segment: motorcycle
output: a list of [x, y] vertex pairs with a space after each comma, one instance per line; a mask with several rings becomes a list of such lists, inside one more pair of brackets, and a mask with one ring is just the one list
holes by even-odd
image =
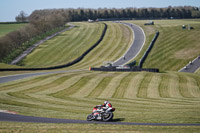
[[87, 116], [87, 121], [98, 120], [106, 122], [112, 120], [114, 116], [113, 112], [115, 111], [115, 108], [111, 108], [105, 109], [101, 106], [97, 106], [93, 108], [93, 112], [91, 114]]

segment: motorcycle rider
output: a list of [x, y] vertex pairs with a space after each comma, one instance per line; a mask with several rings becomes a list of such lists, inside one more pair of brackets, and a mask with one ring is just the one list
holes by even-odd
[[102, 104], [103, 107], [102, 108], [107, 111], [111, 109], [112, 109], [112, 103], [111, 105], [110, 101], [105, 101], [103, 105]]
[[[112, 109], [112, 103], [111, 105], [110, 101], [105, 101], [103, 105], [98, 105], [96, 106], [97, 108], [96, 107], [97, 111], [96, 109], [97, 112], [100, 111], [105, 111], [106, 112]], [[94, 117], [95, 120], [99, 115], [99, 114], [98, 112]]]

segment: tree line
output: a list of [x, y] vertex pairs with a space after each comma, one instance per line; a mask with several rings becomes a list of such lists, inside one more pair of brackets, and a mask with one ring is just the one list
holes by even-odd
[[93, 9], [80, 9], [82, 8], [76, 9], [66, 9], [68, 10], [68, 14], [70, 18], [71, 21], [80, 21], [89, 19], [93, 19], [94, 20], [100, 18], [107, 19], [116, 18], [120, 19], [120, 18], [124, 19], [128, 18], [131, 19], [161, 19], [174, 18], [178, 19], [189, 18], [200, 18], [200, 9], [196, 7], [187, 6], [181, 7], [172, 7], [170, 6], [166, 8], [135, 8], [115, 9], [116, 8], [109, 9], [105, 8]]
[[21, 22], [29, 21], [28, 25], [18, 30], [11, 32], [4, 36], [0, 38], [0, 62], [7, 56], [15, 50], [21, 47], [25, 44], [29, 42], [34, 38], [52, 30], [59, 27], [64, 27], [67, 22], [72, 21], [85, 21], [89, 19], [95, 20], [100, 18], [107, 19], [124, 19], [128, 18], [135, 19], [155, 19], [178, 18], [180, 19], [185, 18], [200, 18], [200, 9], [196, 7], [189, 6], [179, 7], [172, 7], [170, 6], [166, 8], [131, 8], [119, 9], [113, 8], [109, 9], [105, 8], [93, 9], [86, 9], [82, 8], [74, 9], [51, 9], [37, 10], [33, 11], [31, 15], [29, 16], [26, 15], [25, 12], [20, 12], [20, 14], [16, 17], [16, 21]]

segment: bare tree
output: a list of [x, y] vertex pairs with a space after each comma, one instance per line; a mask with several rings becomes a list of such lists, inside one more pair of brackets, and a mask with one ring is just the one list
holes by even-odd
[[17, 22], [27, 22], [28, 20], [28, 15], [23, 11], [21, 11], [19, 15], [15, 17], [15, 18]]

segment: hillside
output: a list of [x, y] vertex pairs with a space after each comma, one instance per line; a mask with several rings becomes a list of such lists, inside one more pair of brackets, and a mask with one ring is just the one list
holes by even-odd
[[[66, 72], [58, 74], [53, 74], [34, 77], [7, 83], [0, 84], [0, 109], [16, 111], [20, 114], [34, 116], [85, 120], [87, 115], [91, 113], [93, 106], [102, 104], [104, 100], [110, 100], [112, 104], [116, 109], [114, 119], [124, 122], [165, 123], [199, 123], [200, 117], [200, 78], [199, 71], [195, 74], [182, 73], [176, 72], [179, 68], [183, 67], [188, 60], [198, 55], [199, 46], [198, 37], [195, 38], [199, 32], [199, 21], [187, 20], [156, 20], [154, 26], [144, 26], [145, 21], [128, 21], [142, 26], [146, 34], [146, 43], [143, 50], [136, 59], [138, 61], [147, 47], [154, 35], [156, 28], [161, 33], [155, 45], [145, 63], [144, 67], [156, 67], [166, 72], [157, 73], [139, 72], [102, 72], [88, 71], [89, 66], [101, 66], [104, 61], [113, 61], [120, 57], [129, 47], [133, 38], [131, 30], [126, 26], [119, 24], [110, 22], [106, 22], [108, 29], [102, 42], [80, 62], [70, 67], [62, 70], [77, 69], [83, 69], [82, 71], [76, 72]], [[30, 55], [37, 55], [33, 53], [41, 54], [46, 51], [56, 50], [56, 55], [61, 58], [62, 52], [58, 52], [56, 48], [48, 49], [51, 45], [62, 45], [58, 40], [65, 42], [65, 38], [69, 35], [69, 40], [73, 35], [74, 37], [71, 41], [73, 44], [71, 51], [75, 46], [79, 39], [74, 39], [76, 34], [83, 38], [83, 42], [92, 36], [82, 35], [74, 29], [46, 42], [46, 45], [42, 45]], [[175, 54], [182, 50], [186, 50], [194, 48], [198, 51], [193, 52], [186, 56], [182, 55], [184, 58], [179, 59]], [[185, 132], [194, 130], [197, 131], [199, 127], [176, 127], [177, 130]], [[145, 130], [154, 132], [158, 127], [151, 127], [145, 126], [137, 127], [133, 126], [137, 129]], [[181, 29], [181, 25], [190, 23], [195, 29], [190, 31]], [[86, 28], [89, 23], [75, 23], [80, 30]], [[173, 132], [171, 127], [159, 127], [160, 131], [166, 130], [170, 132]], [[78, 128], [89, 127], [89, 125], [74, 124], [70, 129], [75, 126]], [[120, 128], [132, 129], [131, 126], [115, 126], [113, 130]], [[31, 61], [31, 57], [27, 57], [25, 64]], [[95, 30], [100, 24], [92, 24]], [[45, 61], [48, 62], [50, 58], [54, 59], [54, 57], [46, 57]], [[36, 66], [47, 65], [44, 61]], [[33, 65], [40, 61], [38, 57], [38, 60], [33, 61]], [[87, 29], [80, 32], [87, 32]], [[188, 43], [188, 38], [192, 43]], [[75, 55], [73, 52], [69, 54]], [[188, 34], [190, 38], [186, 37]], [[16, 126], [13, 122], [12, 125]], [[101, 130], [103, 127], [99, 127]], [[95, 123], [93, 126], [96, 127]]]
[[[146, 60], [143, 66], [146, 67], [158, 68], [162, 71], [178, 71], [190, 61], [197, 57], [199, 55], [200, 51], [200, 35], [199, 37], [200, 29], [200, 22], [197, 18], [197, 20], [156, 20], [154, 21], [155, 25], [144, 26], [143, 24], [147, 22], [148, 21], [132, 21], [132, 23], [135, 23], [141, 26], [144, 30], [146, 34], [147, 38], [145, 46], [145, 48], [147, 48], [154, 35], [156, 30], [157, 30], [161, 33], [160, 34], [152, 50]], [[185, 29], [185, 30], [182, 29], [182, 25], [184, 25], [188, 26], [188, 24], [195, 29], [189, 30]], [[145, 49], [143, 49], [143, 50], [139, 56], [136, 58], [138, 62], [141, 57]]]
[[[77, 26], [75, 28], [65, 32], [58, 36], [43, 43], [24, 59], [20, 64], [22, 64], [26, 67], [44, 67], [65, 64], [77, 58], [97, 41], [100, 37], [102, 33], [104, 26], [102, 23], [92, 23], [83, 22], [79, 23], [72, 23]], [[108, 27], [106, 34], [103, 40], [98, 47], [93, 50], [86, 58], [86, 60], [84, 60], [77, 66], [81, 66], [85, 68], [89, 68], [94, 63], [100, 65], [107, 60], [115, 60], [121, 56], [128, 48], [131, 42], [132, 38], [132, 33], [130, 29], [124, 25], [111, 23], [107, 23]], [[99, 56], [95, 55], [99, 53]], [[95, 62], [92, 60], [96, 60]], [[73, 69], [75, 68], [73, 65]], [[81, 65], [84, 64], [84, 66]]]

